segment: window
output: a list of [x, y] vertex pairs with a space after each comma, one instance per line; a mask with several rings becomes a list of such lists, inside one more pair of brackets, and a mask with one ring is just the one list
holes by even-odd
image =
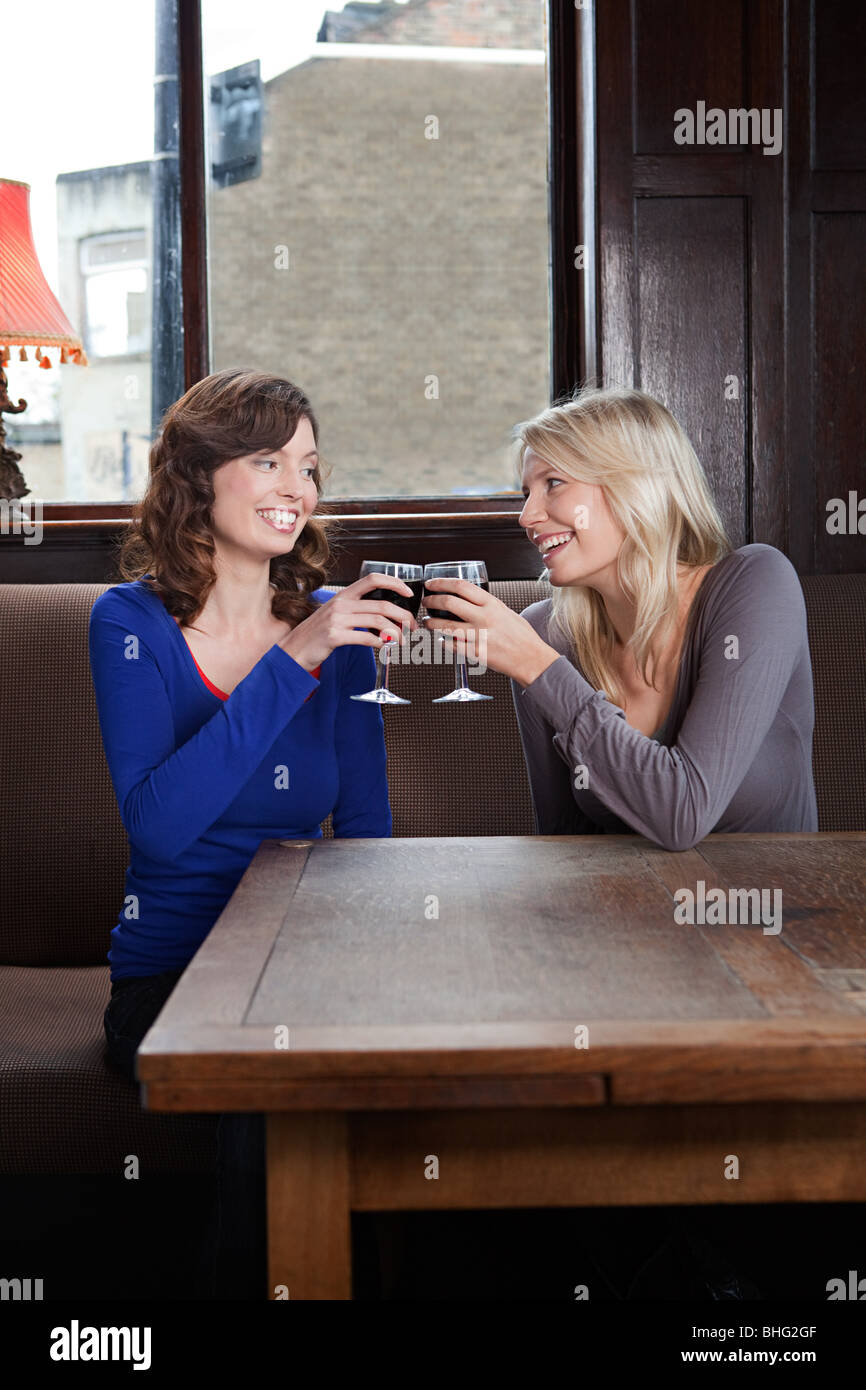
[[88, 358], [132, 355], [149, 351], [150, 344], [146, 233], [142, 230], [130, 233], [111, 233], [85, 238], [80, 244], [80, 261], [84, 287], [84, 335]]
[[[17, 124], [5, 174], [31, 183], [35, 240], [45, 275], [86, 346], [90, 367], [10, 363], [9, 392], [32, 402], [27, 413], [6, 419], [9, 443], [19, 449], [31, 495], [59, 505], [56, 516], [86, 515], [89, 503], [111, 503], [124, 513], [146, 484], [148, 452], [163, 408], [204, 372], [240, 364], [276, 371], [297, 381], [309, 394], [321, 422], [323, 453], [331, 466], [325, 495], [345, 499], [345, 510], [400, 510], [473, 511], [495, 493], [494, 510], [512, 509], [519, 496], [511, 469], [511, 426], [551, 399], [550, 361], [560, 390], [576, 321], [558, 242], [572, 244], [570, 165], [553, 162], [555, 219], [549, 225], [547, 28], [554, 32], [553, 109], [568, 121], [574, 108], [570, 0], [491, 0], [468, 8], [458, 0], [353, 0], [329, 10], [323, 0], [249, 0], [240, 8], [231, 0], [142, 0], [127, 17], [122, 62], [117, 59], [114, 0], [45, 0], [37, 10], [21, 10], [6, 47], [7, 101], [24, 110], [38, 60], [41, 85], [62, 90], [73, 60], [76, 73], [76, 121], [37, 118]], [[549, 311], [551, 273], [557, 313]]]
[[208, 284], [212, 371], [242, 365], [285, 375], [305, 389], [320, 420], [322, 453], [332, 468], [326, 494], [338, 497], [482, 495], [514, 491], [510, 428], [549, 402], [548, 223], [546, 81], [543, 0], [493, 0], [474, 8], [458, 0], [412, 5], [348, 4], [338, 12], [313, 3], [247, 5], [242, 24], [231, 0], [212, 0], [203, 9], [204, 92], [207, 123]]
[[[25, 413], [5, 418], [9, 442], [22, 456], [20, 467], [30, 491], [29, 501], [131, 503], [144, 489], [152, 430], [151, 338], [165, 308], [161, 297], [153, 305], [153, 285], [165, 280], [152, 272], [157, 213], [176, 252], [180, 235], [161, 166], [172, 163], [171, 144], [177, 149], [177, 127], [169, 103], [177, 98], [172, 81], [156, 82], [156, 32], [176, 35], [175, 0], [144, 0], [123, 10], [123, 45], [117, 46], [118, 11], [114, 0], [83, 0], [72, 6], [62, 0], [43, 0], [37, 7], [19, 6], [4, 36], [4, 100], [27, 117], [16, 121], [4, 149], [4, 175], [28, 183], [34, 243], [45, 278], [85, 347], [90, 365], [60, 364], [58, 350], [48, 350], [51, 369], [40, 369], [30, 348], [23, 363], [15, 350], [7, 370], [11, 394], [29, 401]], [[32, 105], [35, 88], [49, 98]]]

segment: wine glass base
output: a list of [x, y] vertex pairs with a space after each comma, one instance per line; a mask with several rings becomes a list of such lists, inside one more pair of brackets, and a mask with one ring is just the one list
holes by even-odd
[[412, 702], [399, 696], [384, 687], [377, 690], [370, 691], [363, 694], [349, 696], [354, 700], [382, 705], [406, 705]]
[[431, 702], [433, 703], [454, 702], [465, 702], [487, 700], [493, 699], [493, 697], [473, 691], [464, 687], [456, 689], [443, 697], [439, 697]]

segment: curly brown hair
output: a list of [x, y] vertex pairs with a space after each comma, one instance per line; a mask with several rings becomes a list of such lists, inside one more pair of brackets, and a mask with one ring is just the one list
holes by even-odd
[[[214, 496], [212, 477], [218, 467], [229, 460], [267, 449], [281, 449], [293, 436], [301, 418], [308, 418], [318, 445], [318, 424], [309, 400], [299, 387], [276, 375], [245, 369], [227, 369], [200, 380], [164, 413], [159, 434], [150, 451], [150, 478], [144, 497], [134, 506], [130, 523], [120, 537], [117, 565], [121, 577], [128, 582], [148, 576], [149, 587], [161, 598], [171, 616], [190, 626], [201, 612], [216, 579], [211, 521]], [[319, 509], [308, 519], [291, 552], [271, 558], [272, 614], [294, 626], [316, 611], [317, 605], [308, 595], [327, 581], [326, 568], [331, 552], [327, 536], [330, 518]], [[313, 475], [319, 497], [322, 491], [321, 459]]]

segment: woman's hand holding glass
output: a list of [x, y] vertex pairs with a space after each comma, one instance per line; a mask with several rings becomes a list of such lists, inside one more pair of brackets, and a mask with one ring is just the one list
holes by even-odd
[[[484, 561], [452, 561], [427, 564], [424, 570], [424, 603], [428, 624], [434, 632], [441, 629], [444, 633], [454, 628], [455, 633], [468, 631], [465, 623], [460, 630], [455, 627], [455, 621], [450, 618], [450, 605], [454, 598], [452, 590], [462, 585], [461, 593], [486, 593], [488, 589], [488, 576]], [[471, 690], [468, 683], [465, 644], [455, 636], [455, 687], [450, 693], [435, 700], [434, 703], [463, 703], [487, 700], [493, 697]], [[437, 584], [442, 586], [442, 593], [433, 593]]]
[[[452, 633], [459, 657], [468, 633], [474, 630], [477, 656], [486, 666], [514, 679], [524, 687], [532, 683], [560, 654], [542, 640], [528, 621], [480, 585], [463, 578], [425, 577], [425, 608], [428, 613], [436, 590], [435, 606], [441, 611], [447, 610], [455, 615], [449, 620], [427, 618], [426, 626], [443, 634]], [[449, 699], [466, 699], [457, 688]]]
[[[395, 602], [411, 616], [411, 628], [417, 628], [416, 618], [420, 609], [423, 574], [423, 569], [418, 566], [401, 562], [364, 561], [361, 568], [361, 577], [374, 577], [388, 581], [392, 585], [399, 583], [406, 592], [396, 597]], [[393, 643], [389, 642], [380, 655], [380, 662], [375, 686], [372, 690], [350, 696], [354, 700], [377, 704], [404, 705], [411, 703], [408, 699], [396, 695], [389, 689], [390, 659]], [[370, 607], [373, 600], [387, 597], [379, 588], [368, 600]], [[386, 633], [383, 637], [383, 643], [389, 639]]]
[[347, 645], [363, 645], [379, 650], [385, 641], [401, 641], [405, 625], [417, 630], [418, 623], [412, 615], [395, 603], [379, 598], [371, 600], [364, 597], [372, 590], [391, 589], [403, 595], [412, 595], [409, 585], [391, 575], [374, 572], [366, 574], [319, 606], [316, 612], [296, 626], [279, 644], [304, 669], [312, 671], [324, 661], [336, 647]]

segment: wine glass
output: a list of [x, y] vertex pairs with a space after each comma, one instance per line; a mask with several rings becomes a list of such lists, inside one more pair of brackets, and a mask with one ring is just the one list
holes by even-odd
[[[372, 600], [392, 602], [417, 617], [421, 604], [424, 572], [421, 566], [392, 562], [363, 561], [359, 577], [372, 573], [384, 574], [404, 581], [412, 591], [411, 596], [389, 588], [376, 588], [365, 594], [363, 601]], [[379, 704], [400, 705], [412, 703], [394, 694], [388, 687], [390, 664], [391, 644], [387, 644], [384, 650], [380, 649], [376, 684], [373, 690], [361, 694], [351, 695], [351, 699]]]
[[[464, 579], [476, 584], [484, 590], [489, 591], [488, 575], [484, 561], [454, 561], [429, 564], [424, 568], [424, 580], [437, 578]], [[439, 697], [432, 703], [481, 701], [494, 698], [472, 690], [468, 684], [465, 649], [463, 655], [459, 655], [456, 660], [455, 689], [444, 697]], [[441, 619], [455, 624], [463, 621], [452, 611], [432, 607], [438, 593], [447, 594], [446, 590], [425, 592], [424, 605], [427, 615], [435, 619]]]

